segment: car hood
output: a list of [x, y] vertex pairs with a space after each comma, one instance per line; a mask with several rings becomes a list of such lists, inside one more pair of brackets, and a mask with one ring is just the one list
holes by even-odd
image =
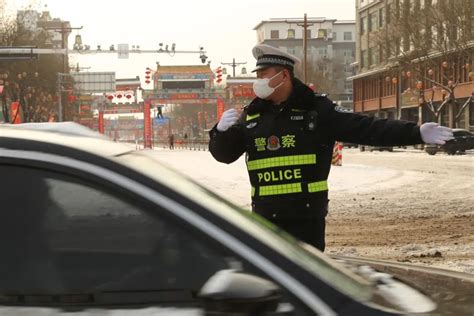
[[433, 312], [423, 315], [445, 315], [450, 316], [471, 315], [474, 310], [474, 302], [472, 295], [474, 288], [474, 275], [472, 274], [418, 265], [390, 261], [357, 257], [339, 256], [334, 255], [333, 259], [340, 261], [342, 264], [352, 266], [352, 268], [370, 267], [374, 269], [378, 272], [388, 273], [394, 278], [421, 291], [436, 303], [437, 307]]

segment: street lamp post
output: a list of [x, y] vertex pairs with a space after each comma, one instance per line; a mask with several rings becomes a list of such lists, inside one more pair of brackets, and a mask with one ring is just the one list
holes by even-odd
[[233, 62], [231, 63], [225, 63], [221, 62], [221, 65], [228, 65], [232, 67], [233, 69], [233, 76], [235, 79], [235, 68], [239, 65], [243, 65], [248, 63], [246, 62], [237, 62], [236, 63], [235, 58], [233, 58]]

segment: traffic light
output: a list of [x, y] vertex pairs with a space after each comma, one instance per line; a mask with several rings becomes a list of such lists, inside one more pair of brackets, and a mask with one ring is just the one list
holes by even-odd
[[219, 84], [222, 82], [222, 68], [219, 66], [216, 70], [216, 83]]

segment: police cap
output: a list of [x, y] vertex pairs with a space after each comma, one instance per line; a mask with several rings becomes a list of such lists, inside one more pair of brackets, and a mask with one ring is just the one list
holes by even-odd
[[296, 64], [300, 62], [300, 59], [295, 56], [277, 48], [266, 44], [257, 44], [252, 51], [253, 55], [257, 60], [256, 64], [256, 68], [251, 71], [253, 72], [270, 67], [271, 66], [281, 66], [286, 67], [292, 70]]

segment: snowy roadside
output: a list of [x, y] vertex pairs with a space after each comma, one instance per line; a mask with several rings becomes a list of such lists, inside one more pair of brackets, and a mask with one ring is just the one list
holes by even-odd
[[[330, 195], [330, 211], [327, 220], [327, 253], [334, 254], [364, 256], [373, 258], [395, 260], [433, 266], [474, 273], [474, 235], [472, 231], [474, 224], [474, 159], [472, 155], [456, 156], [440, 155], [430, 156], [425, 153], [402, 151], [390, 153], [383, 152], [361, 152], [355, 149], [344, 150], [343, 167], [333, 167], [329, 179]], [[156, 158], [239, 206], [250, 209], [250, 187], [243, 157], [229, 165], [216, 162], [208, 151], [170, 150], [157, 149], [149, 152]]]

